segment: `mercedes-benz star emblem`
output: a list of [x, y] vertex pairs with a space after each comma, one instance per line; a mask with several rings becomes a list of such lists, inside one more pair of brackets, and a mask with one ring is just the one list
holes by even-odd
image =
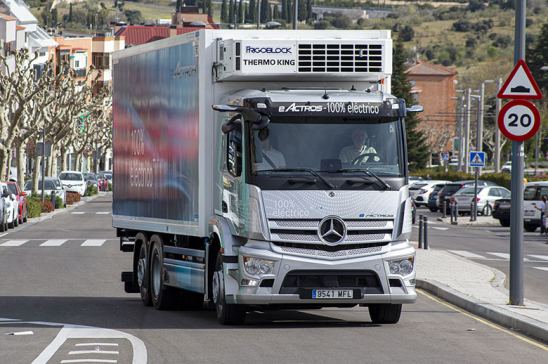
[[343, 220], [336, 216], [327, 216], [320, 222], [318, 230], [318, 235], [320, 240], [328, 244], [337, 244], [344, 240], [346, 236], [346, 226]]

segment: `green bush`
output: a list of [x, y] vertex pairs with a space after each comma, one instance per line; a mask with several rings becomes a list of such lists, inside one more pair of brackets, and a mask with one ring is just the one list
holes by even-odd
[[91, 185], [87, 187], [86, 191], [86, 195], [89, 196], [96, 195], [98, 192], [97, 186], [93, 185]]
[[[429, 178], [433, 180], [446, 180], [450, 181], [467, 180], [474, 180], [474, 174], [468, 174], [463, 172], [451, 171], [445, 172], [443, 168], [436, 168], [434, 169], [425, 169], [412, 172], [411, 175], [424, 178], [424, 179]], [[480, 175], [479, 179], [489, 181], [510, 189], [511, 187], [511, 174], [507, 173], [485, 173]], [[547, 180], [547, 176], [526, 176], [525, 179], [529, 182]]]
[[63, 208], [64, 208], [64, 206], [62, 198], [60, 196], [56, 196], [56, 200], [55, 207], [56, 209]]
[[30, 218], [39, 217], [41, 214], [42, 210], [41, 205], [41, 201], [40, 197], [34, 195], [27, 198], [26, 201], [28, 216]]
[[108, 191], [111, 192], [112, 190], [112, 183], [109, 182], [108, 185]]
[[50, 198], [47, 198], [50, 196], [46, 197], [42, 204], [42, 201], [41, 204], [41, 211], [47, 213], [52, 212], [54, 209], [54, 207], [52, 203]]

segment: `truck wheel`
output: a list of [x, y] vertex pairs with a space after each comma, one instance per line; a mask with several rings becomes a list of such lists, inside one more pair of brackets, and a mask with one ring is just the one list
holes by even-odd
[[215, 306], [218, 321], [224, 325], [234, 325], [243, 324], [245, 320], [246, 312], [244, 307], [240, 305], [227, 304], [225, 300], [224, 281], [224, 276], [222, 258], [221, 252], [217, 256], [215, 273], [214, 271], [212, 282], [213, 299]]
[[537, 227], [536, 225], [526, 224], [525, 223], [524, 228], [527, 232], [532, 232], [536, 231]]
[[151, 306], [152, 302], [149, 288], [150, 284], [150, 276], [149, 272], [150, 262], [148, 255], [148, 251], [146, 242], [144, 240], [140, 246], [139, 253], [137, 264], [137, 282], [140, 292], [141, 298], [145, 306]]
[[438, 210], [438, 208], [430, 207], [429, 206], [429, 210], [432, 212], [437, 212]]
[[499, 221], [501, 225], [501, 226], [505, 227], [509, 227], [510, 225], [510, 221], [505, 219], [499, 219]]
[[150, 292], [152, 300], [152, 305], [159, 310], [167, 310], [173, 308], [177, 297], [178, 292], [175, 288], [167, 286], [164, 283], [163, 275], [164, 271], [163, 266], [163, 253], [162, 244], [159, 238], [154, 237], [151, 239], [153, 244], [150, 255]]
[[370, 304], [369, 307], [369, 311], [372, 322], [378, 324], [394, 324], [398, 322], [400, 318], [401, 314], [402, 306], [401, 304]]

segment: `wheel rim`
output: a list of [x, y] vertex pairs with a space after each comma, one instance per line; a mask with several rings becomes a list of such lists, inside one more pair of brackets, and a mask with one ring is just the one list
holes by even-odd
[[141, 246], [139, 258], [137, 266], [137, 278], [139, 287], [142, 287], [143, 285], [145, 275], [146, 261], [146, 252], [145, 243]]
[[160, 260], [157, 252], [155, 252], [153, 256], [152, 263], [152, 283], [154, 295], [157, 297], [159, 295], [161, 282], [161, 271]]

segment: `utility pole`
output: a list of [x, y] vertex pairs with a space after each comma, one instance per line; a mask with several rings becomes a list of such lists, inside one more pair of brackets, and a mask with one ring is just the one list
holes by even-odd
[[42, 156], [41, 177], [41, 199], [42, 203], [44, 203], [45, 197], [45, 190], [44, 192], [45, 186], [45, 171], [46, 153], [45, 134], [46, 136], [45, 127], [44, 125], [42, 132]]
[[464, 106], [465, 100], [464, 96], [460, 96], [457, 100], [457, 107], [458, 121], [459, 119], [458, 126], [458, 133], [459, 145], [458, 156], [459, 154], [458, 161], [458, 165], [457, 169], [460, 173], [462, 170], [463, 154], [463, 150], [464, 120]]
[[[501, 134], [500, 129], [496, 126], [495, 139], [495, 173], [500, 173], [501, 161], [500, 162], [501, 155]], [[495, 120], [497, 120], [502, 106], [502, 99], [498, 98], [496, 100], [496, 113]], [[500, 77], [497, 82], [497, 92], [501, 90], [502, 84], [502, 80]]]
[[[485, 87], [485, 82], [482, 82], [480, 86], [478, 110], [477, 128], [476, 133], [476, 151], [483, 151], [483, 133], [484, 111]], [[481, 175], [481, 170], [477, 167], [476, 170]]]
[[260, 20], [261, 12], [261, 0], [258, 0], [256, 1], [257, 5], [256, 13], [257, 21], [257, 29], [260, 29], [261, 23], [261, 18]]
[[466, 103], [466, 115], [465, 138], [464, 158], [465, 164], [465, 173], [469, 173], [469, 162], [468, 158], [470, 150], [470, 121], [471, 117], [470, 113], [471, 109], [471, 88], [467, 88], [465, 93]]
[[[509, 281], [510, 301], [510, 305], [524, 305], [523, 266], [523, 197], [524, 157], [523, 142], [512, 141], [512, 165], [511, 188], [511, 210], [510, 217], [511, 221], [510, 238], [510, 283]], [[515, 38], [514, 63], [517, 64], [520, 59], [525, 59], [525, 42], [526, 0], [516, 0], [515, 27]]]
[[298, 29], [298, 0], [294, 0], [294, 20], [293, 29], [296, 30]]

